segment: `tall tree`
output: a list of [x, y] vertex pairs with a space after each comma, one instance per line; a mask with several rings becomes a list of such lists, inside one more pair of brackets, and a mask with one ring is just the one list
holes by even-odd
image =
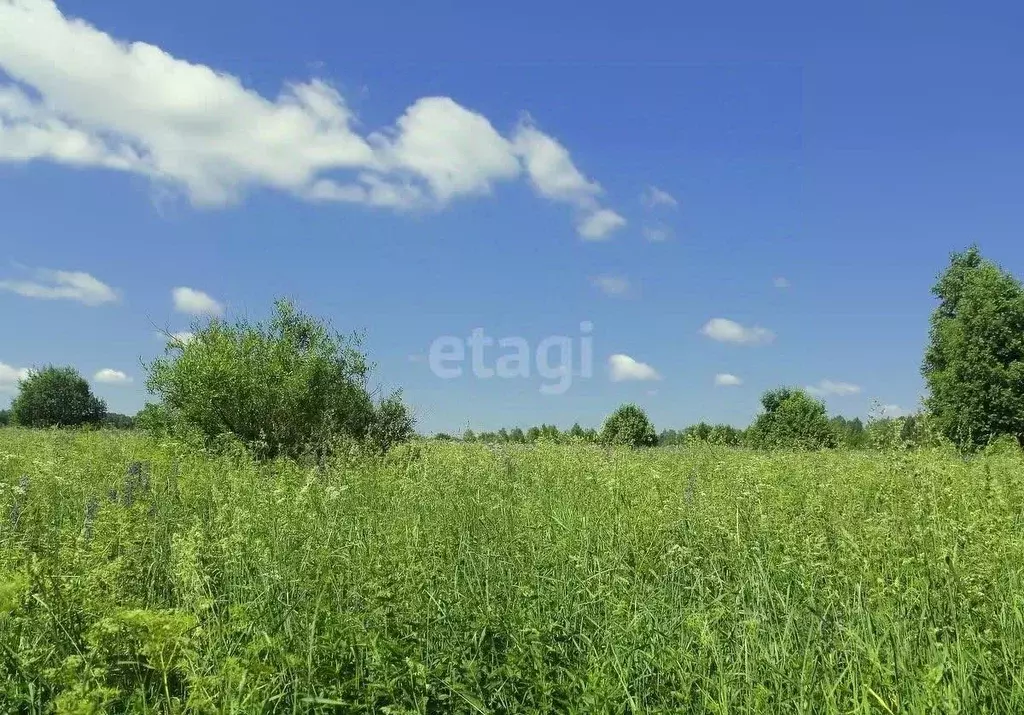
[[90, 424], [100, 424], [106, 414], [106, 404], [93, 395], [87, 381], [72, 367], [61, 367], [49, 366], [33, 372], [19, 384], [19, 394], [11, 404], [11, 419], [14, 424], [29, 427], [72, 427]]
[[961, 448], [968, 450], [983, 446], [997, 436], [1007, 434], [1024, 444], [1024, 289], [1018, 280], [995, 264], [983, 258], [975, 246], [954, 255], [932, 290], [940, 301], [931, 318], [930, 342], [923, 361], [922, 372], [929, 389], [926, 405], [939, 431]]

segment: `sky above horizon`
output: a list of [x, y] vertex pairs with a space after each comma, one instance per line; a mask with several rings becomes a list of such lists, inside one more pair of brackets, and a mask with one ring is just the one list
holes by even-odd
[[114, 412], [135, 413], [146, 400], [144, 363], [163, 352], [166, 334], [183, 334], [210, 316], [264, 318], [276, 297], [288, 297], [342, 331], [363, 331], [380, 390], [401, 388], [425, 432], [553, 424], [597, 426], [619, 403], [637, 402], [661, 430], [704, 421], [749, 424], [765, 390], [781, 385], [808, 387], [833, 413], [865, 417], [880, 404], [893, 413], [915, 410], [925, 389], [919, 373], [933, 301], [929, 290], [951, 253], [976, 242], [986, 257], [1023, 276], [1024, 73], [1024, 9], [1018, 4], [701, 4], [521, 3], [514, 9], [460, 1], [432, 5], [181, 1], [172, 3], [0, 0], [0, 409], [9, 402], [24, 371], [44, 364], [73, 364]]

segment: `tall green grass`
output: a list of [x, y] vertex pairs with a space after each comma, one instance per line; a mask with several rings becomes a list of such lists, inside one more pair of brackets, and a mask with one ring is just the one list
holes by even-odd
[[724, 449], [633, 452], [559, 446], [507, 449], [445, 444], [412, 445], [376, 462], [344, 457], [323, 470], [284, 462], [260, 466], [241, 455], [212, 457], [128, 434], [0, 431], [0, 712], [63, 712], [618, 713], [643, 712], [1024, 712], [1024, 459], [1011, 453], [965, 461], [943, 452], [763, 454]]

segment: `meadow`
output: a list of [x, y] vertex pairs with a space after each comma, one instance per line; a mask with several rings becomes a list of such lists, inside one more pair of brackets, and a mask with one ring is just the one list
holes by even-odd
[[558, 445], [492, 447], [428, 441], [399, 446], [382, 459], [340, 454], [329, 465], [251, 461], [242, 450], [219, 456], [129, 433], [10, 430], [0, 432], [0, 711], [14, 713], [216, 713], [327, 712], [337, 713], [1024, 712], [1024, 457], [1012, 450], [965, 460], [949, 451], [772, 453], [710, 447], [638, 450]]

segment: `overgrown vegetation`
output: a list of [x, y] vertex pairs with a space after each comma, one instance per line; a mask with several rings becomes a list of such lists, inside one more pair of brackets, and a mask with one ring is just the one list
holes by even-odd
[[260, 458], [293, 457], [327, 452], [340, 438], [369, 443], [384, 450], [412, 435], [412, 420], [397, 393], [376, 404], [368, 386], [370, 366], [355, 337], [346, 338], [331, 331], [326, 324], [303, 313], [288, 301], [277, 301], [271, 321], [259, 324], [241, 318], [233, 323], [217, 319], [197, 328], [191, 341], [170, 340], [166, 356], [150, 364], [147, 388], [161, 400], [140, 417], [141, 423], [159, 431], [189, 429], [200, 435], [209, 446], [220, 443], [226, 435], [239, 440]]
[[259, 463], [242, 452], [211, 455], [125, 433], [7, 430], [0, 433], [0, 691], [5, 712], [185, 713], [358, 712], [1020, 712], [1024, 705], [1024, 539], [1018, 523], [1024, 506], [1024, 460], [1016, 448], [966, 461], [946, 452], [755, 452], [697, 445], [687, 450], [609, 450], [584, 446], [491, 447], [425, 442], [355, 463], [342, 453], [318, 468], [287, 460]]

